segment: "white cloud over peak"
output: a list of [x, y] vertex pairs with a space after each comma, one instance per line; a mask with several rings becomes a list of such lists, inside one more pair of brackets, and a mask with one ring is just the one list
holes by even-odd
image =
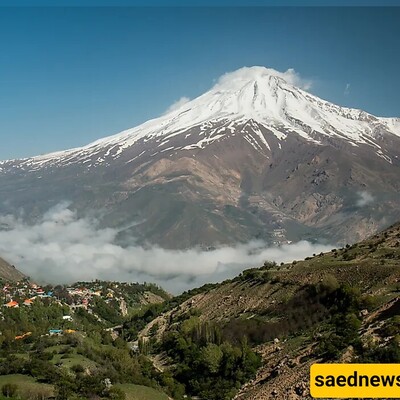
[[281, 72], [271, 68], [267, 68], [259, 66], [252, 67], [244, 67], [239, 69], [235, 71], [226, 73], [220, 77], [217, 81], [218, 84], [223, 84], [236, 79], [245, 80], [251, 79], [258, 76], [265, 76], [272, 75], [281, 78], [290, 84], [305, 90], [311, 89], [313, 82], [312, 80], [301, 77], [299, 73], [292, 68], [290, 68], [284, 72]]
[[178, 109], [190, 101], [190, 98], [183, 96], [178, 100], [171, 104], [164, 113], [164, 115], [174, 111]]
[[281, 77], [289, 83], [300, 88], [305, 90], [309, 90], [312, 88], [313, 84], [312, 80], [301, 77], [299, 73], [294, 70], [294, 69], [290, 68], [285, 72], [283, 72]]
[[[281, 72], [274, 69], [257, 66], [251, 67], [243, 67], [232, 72], [228, 72], [219, 77], [215, 82], [214, 89], [221, 85], [230, 85], [235, 83], [235, 81], [239, 82], [243, 81], [245, 83], [250, 80], [265, 76], [269, 76], [272, 75], [281, 78], [290, 84], [305, 90], [311, 89], [313, 84], [312, 80], [301, 77], [299, 73], [292, 68], [290, 68], [284, 72]], [[190, 97], [183, 96], [169, 106], [162, 115], [166, 115], [179, 109], [187, 103], [191, 101]]]

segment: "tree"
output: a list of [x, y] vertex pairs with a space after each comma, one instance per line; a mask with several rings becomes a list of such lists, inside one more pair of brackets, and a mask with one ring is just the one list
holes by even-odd
[[218, 345], [212, 343], [208, 343], [207, 346], [201, 349], [201, 360], [204, 365], [210, 373], [215, 374], [219, 371], [220, 365], [223, 357], [223, 353]]
[[72, 381], [70, 377], [66, 372], [62, 372], [55, 383], [56, 396], [56, 400], [68, 400], [71, 395], [75, 390], [76, 389], [76, 385]]

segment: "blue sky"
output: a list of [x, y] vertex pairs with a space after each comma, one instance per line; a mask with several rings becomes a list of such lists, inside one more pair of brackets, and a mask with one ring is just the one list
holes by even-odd
[[[363, 109], [376, 115], [400, 117], [400, 8], [380, 7], [191, 7], [0, 7], [0, 159], [28, 156], [83, 145], [101, 137], [113, 134], [160, 115], [173, 103], [183, 96], [193, 98], [207, 90], [220, 75], [244, 66], [261, 65], [283, 71], [293, 67], [302, 77], [313, 81], [311, 92], [337, 104]], [[19, 0], [12, 3], [22, 6], [39, 2]], [[136, 3], [121, 0], [113, 3], [123, 5]], [[78, 3], [92, 5], [95, 1], [85, 0]], [[111, 3], [104, 0], [96, 2], [105, 6]], [[234, 6], [241, 3], [230, 1]]]

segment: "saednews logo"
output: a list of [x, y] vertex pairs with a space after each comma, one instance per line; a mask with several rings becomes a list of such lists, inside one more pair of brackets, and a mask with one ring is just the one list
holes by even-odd
[[313, 397], [318, 398], [400, 398], [400, 364], [312, 364], [310, 371], [310, 392]]

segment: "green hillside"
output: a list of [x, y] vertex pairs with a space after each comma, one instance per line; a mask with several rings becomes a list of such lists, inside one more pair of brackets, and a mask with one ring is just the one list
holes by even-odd
[[145, 386], [129, 384], [121, 384], [116, 386], [125, 392], [126, 396], [126, 400], [168, 400], [168, 396], [165, 394], [152, 388], [151, 388]]
[[[26, 400], [36, 398], [46, 399], [54, 396], [59, 399], [91, 398], [95, 397], [115, 399], [134, 398], [140, 400], [147, 400], [151, 397], [163, 399], [162, 390], [168, 390], [167, 385], [163, 383], [163, 379], [147, 358], [139, 353], [133, 344], [125, 340], [124, 323], [139, 313], [146, 313], [158, 307], [170, 296], [156, 285], [99, 281], [89, 282], [81, 282], [68, 286], [40, 286], [25, 279], [23, 281], [3, 283], [4, 305], [1, 312], [0, 327], [0, 388], [5, 396]], [[168, 385], [173, 389], [174, 381]]]
[[[234, 279], [218, 285], [209, 285], [185, 294], [175, 300], [175, 306], [154, 320], [140, 332], [139, 339], [156, 365], [171, 373], [189, 394], [209, 399], [232, 399], [235, 395], [242, 399], [263, 399], [269, 396], [278, 399], [296, 399], [311, 398], [308, 391], [309, 366], [315, 362], [400, 362], [400, 224], [397, 224], [361, 243], [319, 254], [287, 264], [265, 263], [263, 267], [248, 269]], [[237, 355], [235, 374], [231, 371], [226, 359], [230, 353], [229, 348]], [[242, 379], [252, 382], [244, 385]], [[260, 363], [250, 349], [260, 358]]]

